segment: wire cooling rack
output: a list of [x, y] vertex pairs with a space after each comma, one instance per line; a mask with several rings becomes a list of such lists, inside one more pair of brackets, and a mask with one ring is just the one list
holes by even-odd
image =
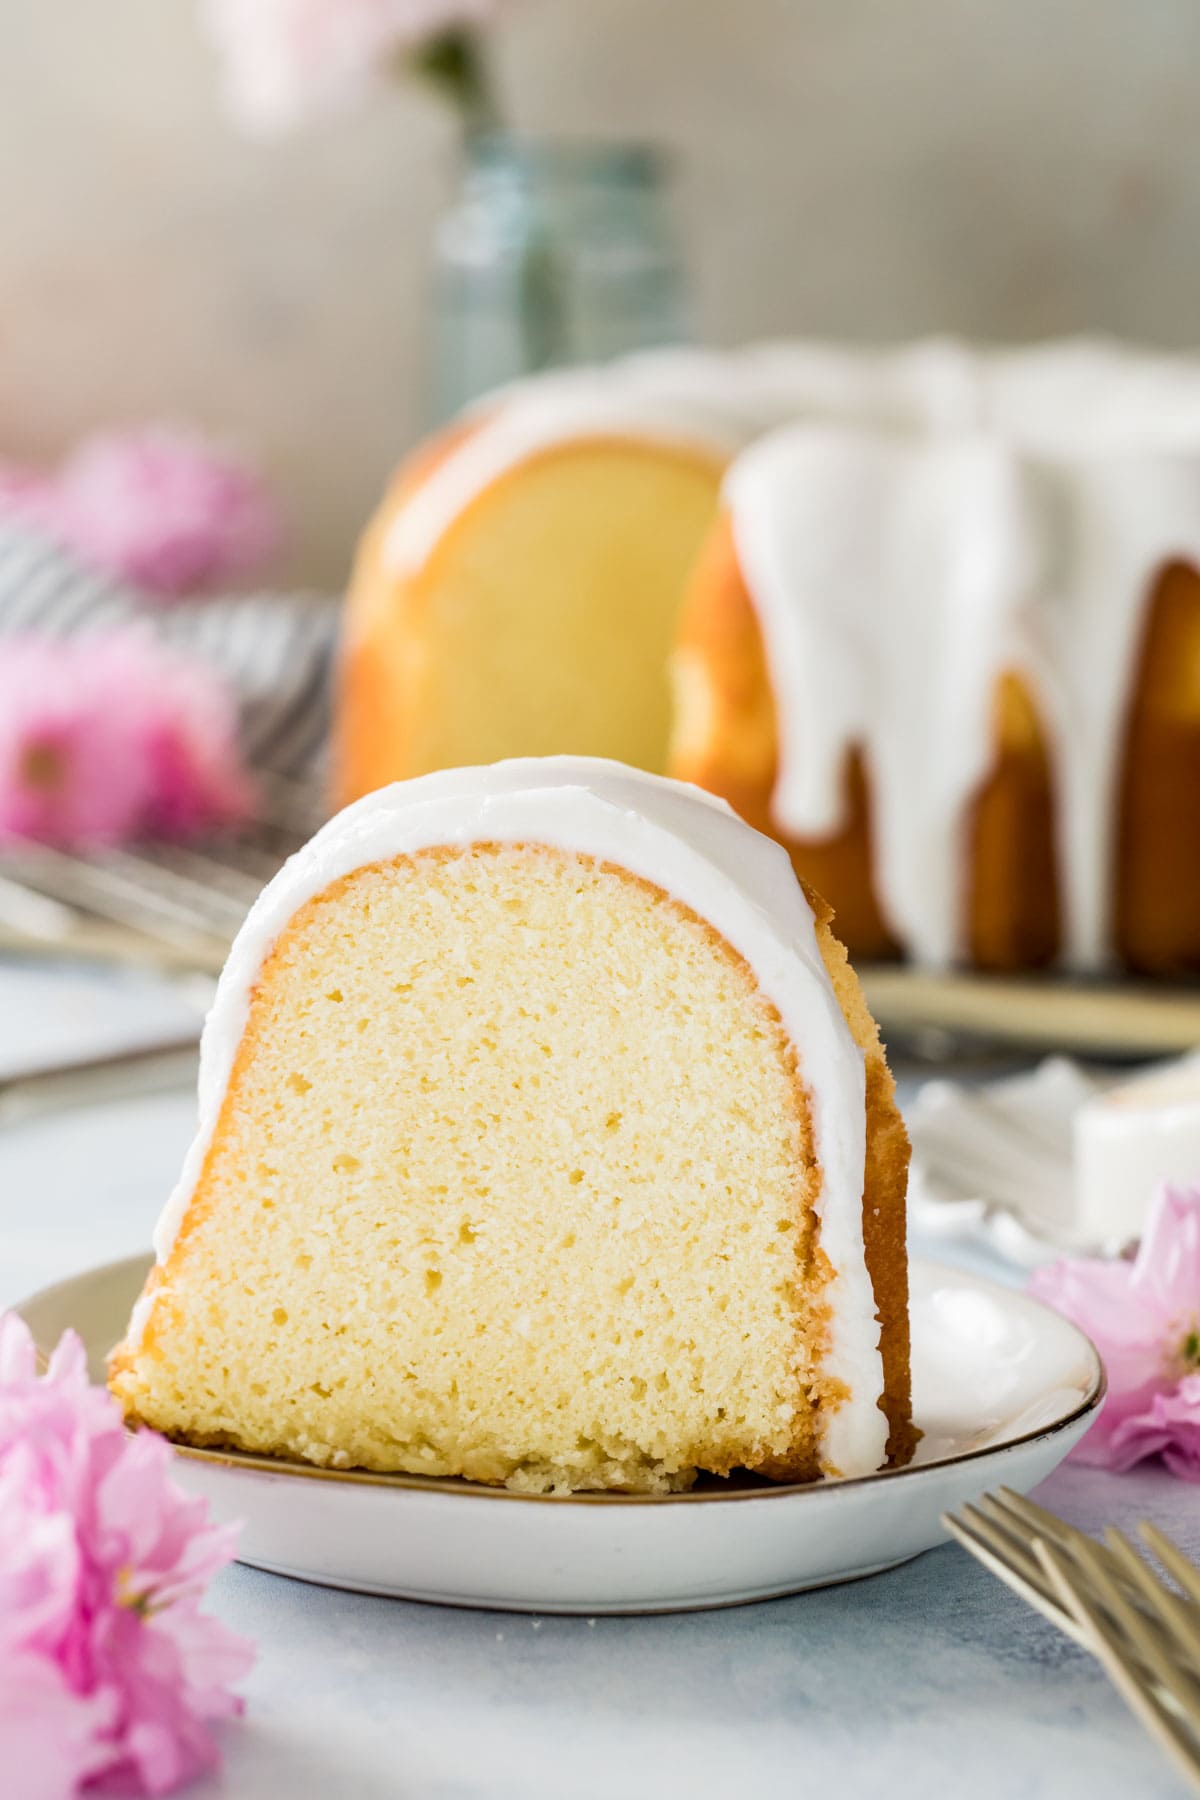
[[127, 962], [214, 973], [220, 970], [238, 928], [262, 887], [324, 820], [319, 793], [289, 778], [258, 772], [258, 812], [244, 828], [194, 845], [159, 842], [97, 850], [84, 856], [33, 843], [0, 852], [0, 948], [86, 955]]

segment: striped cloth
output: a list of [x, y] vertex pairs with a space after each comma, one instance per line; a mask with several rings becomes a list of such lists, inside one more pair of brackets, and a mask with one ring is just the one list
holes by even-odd
[[5, 637], [27, 631], [60, 636], [145, 622], [172, 648], [201, 658], [225, 674], [240, 699], [243, 754], [251, 767], [297, 779], [316, 773], [324, 754], [330, 724], [331, 676], [337, 626], [337, 604], [314, 596], [269, 594], [168, 603], [150, 603], [133, 590], [89, 570], [64, 550], [23, 525], [0, 518], [0, 657]]

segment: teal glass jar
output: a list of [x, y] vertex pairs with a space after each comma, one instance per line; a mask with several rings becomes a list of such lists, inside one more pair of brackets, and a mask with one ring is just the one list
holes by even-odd
[[684, 271], [671, 220], [663, 157], [649, 146], [529, 139], [498, 133], [469, 139], [461, 194], [438, 232], [435, 291], [435, 413], [444, 419], [491, 387], [540, 370], [598, 361], [637, 349], [685, 341], [690, 335]]

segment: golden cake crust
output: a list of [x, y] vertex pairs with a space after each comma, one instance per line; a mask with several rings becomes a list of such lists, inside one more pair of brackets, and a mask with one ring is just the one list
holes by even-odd
[[909, 1462], [920, 1435], [912, 1422], [906, 1200], [911, 1143], [895, 1097], [895, 1086], [880, 1036], [843, 942], [833, 933], [834, 911], [805, 883], [816, 922], [818, 945], [844, 1017], [865, 1059], [867, 1131], [863, 1210], [864, 1246], [881, 1325], [880, 1346], [884, 1372], [884, 1394], [881, 1404], [889, 1420], [888, 1461], [894, 1466]]

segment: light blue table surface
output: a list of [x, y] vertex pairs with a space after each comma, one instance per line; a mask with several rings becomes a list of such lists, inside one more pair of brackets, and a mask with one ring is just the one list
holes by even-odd
[[[223, 1734], [224, 1771], [189, 1792], [246, 1799], [627, 1800], [644, 1796], [866, 1796], [1032, 1800], [1042, 1796], [1163, 1800], [1185, 1792], [1089, 1659], [950, 1544], [896, 1571], [855, 1584], [729, 1611], [642, 1619], [533, 1617], [431, 1607], [335, 1592], [234, 1566], [215, 1582], [212, 1607], [260, 1646], [244, 1721]], [[192, 1095], [174, 1091], [34, 1119], [0, 1128], [0, 1306], [70, 1273], [144, 1249], [191, 1132]], [[149, 977], [0, 961], [0, 1074], [34, 1061], [177, 1030], [192, 1017], [188, 1002]], [[1200, 1550], [1200, 1493], [1154, 1469], [1121, 1478], [1068, 1466], [1045, 1483], [1040, 1498], [1089, 1529], [1151, 1516], [1195, 1553]], [[986, 1256], [939, 1244], [934, 1254], [1004, 1275]]]

